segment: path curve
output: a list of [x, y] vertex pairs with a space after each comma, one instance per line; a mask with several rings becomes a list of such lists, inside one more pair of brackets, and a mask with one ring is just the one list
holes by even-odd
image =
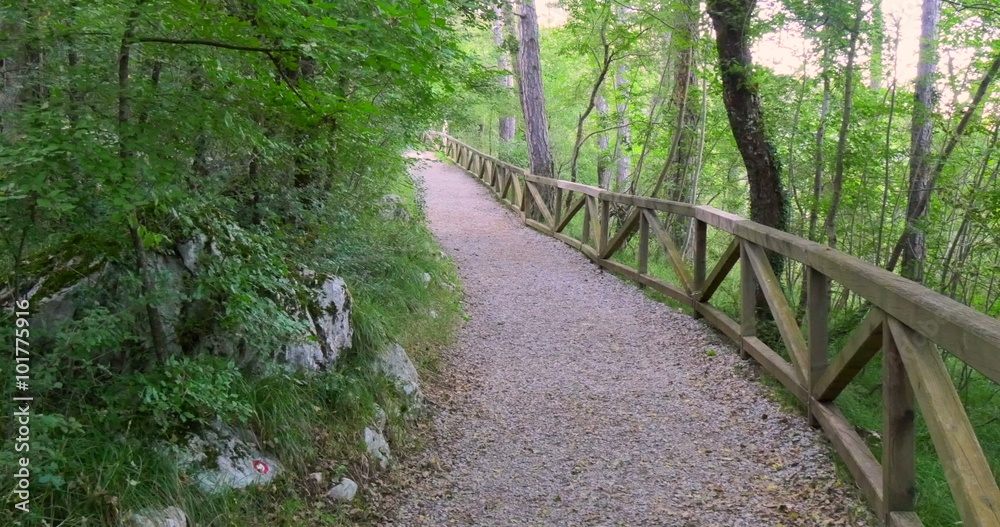
[[414, 175], [424, 180], [429, 225], [442, 247], [456, 262], [465, 292], [466, 322], [445, 360], [469, 389], [441, 396], [432, 434], [438, 439], [411, 468], [416, 480], [403, 493], [392, 525], [421, 526], [466, 525], [655, 526], [867, 525], [854, 490], [836, 482], [828, 444], [800, 417], [784, 413], [754, 378], [756, 369], [740, 360], [730, 345], [704, 324], [644, 296], [640, 290], [599, 269], [570, 247], [525, 227], [478, 182], [454, 165], [426, 160], [415, 166]]

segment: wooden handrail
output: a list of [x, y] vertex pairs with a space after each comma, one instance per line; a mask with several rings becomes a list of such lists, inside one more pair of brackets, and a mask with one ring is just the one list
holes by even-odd
[[[1000, 527], [1000, 490], [943, 362], [932, 341], [995, 382], [1000, 382], [1000, 321], [913, 282], [844, 253], [711, 207], [610, 192], [593, 186], [541, 177], [488, 155], [440, 132], [427, 132], [424, 139], [442, 142], [447, 155], [491, 188], [505, 204], [515, 209], [525, 225], [561, 240], [584, 253], [598, 265], [679, 301], [735, 342], [743, 354], [753, 357], [807, 407], [811, 419], [830, 439], [875, 510], [887, 525], [923, 525], [915, 513], [915, 438], [914, 413], [918, 405], [924, 416], [964, 525]], [[837, 407], [834, 400], [881, 348], [883, 352], [883, 453], [881, 465]], [[834, 359], [828, 362], [829, 283], [835, 282], [870, 302], [873, 308]], [[809, 334], [805, 337], [765, 256], [766, 249], [804, 265], [808, 281], [806, 292]], [[657, 214], [662, 212], [694, 220], [694, 273], [690, 271]], [[741, 321], [735, 321], [710, 303], [711, 297], [737, 262], [741, 261], [740, 291]], [[791, 359], [790, 363], [755, 335], [757, 307], [769, 309]], [[675, 285], [648, 274], [650, 240], [664, 252], [680, 284]], [[733, 241], [712, 269], [706, 263], [708, 225], [733, 236]], [[610, 259], [636, 233], [639, 237], [638, 270]], [[613, 237], [610, 231], [609, 204], [634, 208]], [[581, 238], [576, 239], [563, 232], [582, 209], [584, 215]], [[538, 186], [552, 188], [559, 199], [547, 204]], [[768, 305], [755, 305], [758, 286]], [[575, 201], [566, 193], [582, 194]]]

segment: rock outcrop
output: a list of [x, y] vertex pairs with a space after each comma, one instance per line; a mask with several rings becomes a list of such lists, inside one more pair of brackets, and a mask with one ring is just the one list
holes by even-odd
[[338, 277], [318, 277], [308, 270], [304, 275], [317, 284], [309, 289], [314, 292], [298, 313], [307, 320], [308, 332], [301, 340], [286, 347], [283, 358], [288, 364], [309, 370], [318, 370], [335, 365], [342, 350], [351, 347], [353, 332], [350, 322], [351, 306], [352, 302], [350, 293], [344, 281]]

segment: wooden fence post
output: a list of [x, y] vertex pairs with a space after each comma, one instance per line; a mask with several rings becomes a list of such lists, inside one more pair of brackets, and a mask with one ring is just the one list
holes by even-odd
[[[695, 293], [692, 297], [695, 301], [705, 289], [707, 258], [707, 224], [703, 221], [694, 219], [694, 263], [694, 283], [693, 285]], [[696, 309], [692, 311], [695, 319], [702, 318], [702, 314]]]
[[747, 241], [741, 239], [740, 243], [741, 291], [741, 335], [740, 352], [741, 358], [747, 358], [749, 354], [746, 348], [745, 338], [755, 336], [757, 332], [756, 323], [756, 298], [757, 282], [747, 251]]
[[887, 523], [892, 512], [906, 512], [915, 510], [915, 402], [914, 393], [896, 342], [891, 332], [889, 321], [887, 319], [883, 326], [883, 454], [882, 458], [883, 476], [883, 510], [878, 512]]
[[591, 196], [584, 196], [585, 203], [584, 208], [583, 230], [581, 236], [581, 245], [587, 245], [590, 239], [591, 223], [594, 219], [591, 216], [590, 212], [591, 208], [589, 202]]
[[560, 223], [562, 218], [563, 202], [563, 189], [556, 186], [555, 193], [555, 206], [553, 212], [553, 225], [550, 225], [554, 232], [556, 228]]
[[600, 200], [600, 225], [598, 245], [597, 249], [598, 255], [602, 255], [607, 248], [608, 244], [610, 225], [610, 202], [605, 200]]
[[[637, 272], [641, 275], [647, 274], [648, 270], [649, 238], [649, 231], [650, 227], [645, 215], [640, 211], [638, 215], [639, 221], [639, 239]], [[638, 287], [644, 289], [645, 285], [639, 281]]]
[[[806, 265], [805, 270], [807, 281], [807, 309], [809, 338], [808, 342], [809, 350], [809, 363], [805, 369], [808, 376], [806, 380], [806, 390], [811, 393], [813, 385], [824, 373], [828, 364], [830, 289], [829, 278], [811, 267]], [[809, 409], [809, 421], [812, 426], [819, 425]]]

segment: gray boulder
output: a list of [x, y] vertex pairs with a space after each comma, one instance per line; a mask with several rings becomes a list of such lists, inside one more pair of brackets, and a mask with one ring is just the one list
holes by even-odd
[[378, 463], [381, 468], [386, 468], [391, 459], [391, 452], [388, 443], [382, 433], [367, 427], [364, 430], [364, 439], [367, 451]]
[[327, 496], [332, 500], [338, 502], [348, 502], [354, 499], [358, 489], [358, 484], [352, 480], [344, 477], [340, 482], [335, 485], [328, 491]]
[[405, 350], [398, 344], [391, 344], [378, 358], [377, 367], [384, 374], [407, 396], [411, 405], [415, 408], [419, 408], [424, 398], [420, 385], [417, 371]]
[[350, 324], [351, 297], [344, 281], [338, 277], [328, 277], [321, 281], [308, 270], [304, 275], [319, 282], [315, 289], [315, 295], [298, 315], [307, 321], [308, 332], [300, 341], [288, 345], [284, 351], [284, 361], [294, 367], [310, 370], [318, 370], [334, 366], [342, 350], [351, 348], [353, 330]]

